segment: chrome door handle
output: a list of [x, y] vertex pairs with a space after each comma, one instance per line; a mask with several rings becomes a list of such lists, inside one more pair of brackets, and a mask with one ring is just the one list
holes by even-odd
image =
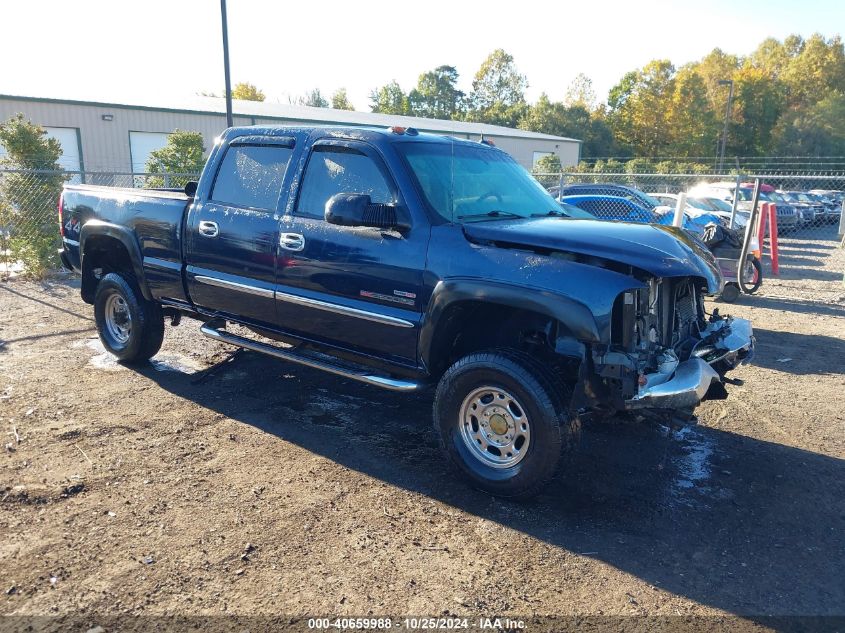
[[281, 248], [292, 251], [302, 251], [305, 246], [305, 240], [302, 235], [293, 233], [281, 233], [279, 241]]
[[198, 228], [200, 234], [207, 237], [216, 237], [219, 233], [218, 223], [211, 221], [200, 221]]

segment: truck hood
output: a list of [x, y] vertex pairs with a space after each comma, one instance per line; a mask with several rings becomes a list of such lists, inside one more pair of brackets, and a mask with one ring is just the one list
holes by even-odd
[[550, 217], [533, 219], [507, 219], [463, 224], [463, 231], [470, 241], [492, 243], [499, 247], [539, 249], [603, 259], [634, 267], [658, 277], [697, 276], [706, 281], [709, 292], [715, 294], [721, 291], [722, 278], [713, 256], [701, 242], [682, 230], [670, 226]]

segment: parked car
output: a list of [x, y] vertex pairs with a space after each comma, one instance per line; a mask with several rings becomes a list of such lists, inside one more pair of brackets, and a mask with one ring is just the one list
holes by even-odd
[[799, 218], [799, 226], [808, 226], [814, 223], [817, 217], [823, 215], [825, 208], [821, 205], [815, 205], [780, 191], [776, 191], [766, 194], [768, 198], [780, 204], [792, 206], [798, 212]]
[[611, 196], [625, 198], [635, 203], [642, 208], [653, 211], [663, 206], [661, 202], [653, 197], [633, 187], [611, 183], [578, 183], [565, 186], [558, 191], [558, 198], [560, 199], [566, 196], [579, 195], [583, 196], [588, 195]]
[[[179, 192], [66, 185], [59, 206], [63, 262], [81, 274], [81, 299], [92, 305], [99, 338], [109, 352], [125, 363], [142, 363], [157, 353], [163, 341], [165, 316], [176, 326], [184, 316], [201, 321], [200, 331], [209, 338], [401, 393], [435, 385], [433, 416], [442, 451], [473, 485], [498, 496], [524, 497], [537, 493], [556, 471], [562, 452], [575, 446], [584, 415], [648, 409], [667, 419], [711, 396], [724, 397], [723, 375], [751, 357], [755, 343], [749, 321], [705, 313], [703, 294], [719, 294], [724, 283], [715, 261], [700, 241], [673, 227], [565, 218], [555, 200], [504, 151], [477, 142], [419, 133], [411, 128], [277, 127], [253, 126], [227, 129], [212, 149], [199, 181]], [[245, 336], [228, 328], [229, 323], [252, 329], [254, 336]], [[70, 218], [78, 230], [63, 229]]]
[[639, 223], [660, 223], [661, 217], [652, 211], [627, 198], [609, 195], [568, 195], [560, 198], [560, 202], [577, 207], [589, 213], [596, 218], [602, 220], [614, 220]]
[[[675, 211], [663, 206], [658, 206], [656, 211], [647, 210], [629, 199], [616, 196], [585, 195], [583, 196], [565, 196], [562, 201], [580, 208], [590, 213], [598, 219], [642, 223], [649, 223], [665, 225], [672, 225]], [[710, 213], [696, 210], [692, 213], [685, 213], [682, 228], [692, 232], [698, 235], [702, 234], [707, 224], [721, 222], [720, 218]]]
[[[715, 198], [710, 198], [686, 196], [686, 213], [690, 216], [700, 216], [704, 213], [708, 213], [718, 217], [724, 225], [729, 225], [732, 213], [732, 207], [723, 201]], [[664, 204], [673, 208], [677, 205], [679, 194], [663, 193], [651, 193], [650, 195]], [[750, 216], [749, 212], [738, 211], [735, 220], [735, 226], [743, 229], [746, 225]]]
[[[736, 187], [736, 183], [730, 182], [717, 183], [697, 185], [690, 190], [689, 195], [696, 197], [710, 197], [722, 200], [729, 204], [733, 203], [734, 195], [738, 196], [737, 208], [750, 213], [753, 202], [753, 187]], [[773, 200], [768, 194], [761, 190], [759, 195], [761, 201], [774, 202], [776, 206], [777, 219], [779, 232], [787, 232], [800, 226], [799, 214], [794, 206]]]
[[829, 199], [840, 205], [840, 209], [842, 204], [845, 200], [845, 191], [837, 190], [813, 189], [808, 192], [810, 193], [820, 195]]
[[834, 222], [838, 222], [841, 215], [842, 207], [843, 206], [841, 202], [837, 202], [832, 198], [811, 192], [806, 192], [806, 195], [824, 207], [824, 212], [822, 218], [823, 221]]

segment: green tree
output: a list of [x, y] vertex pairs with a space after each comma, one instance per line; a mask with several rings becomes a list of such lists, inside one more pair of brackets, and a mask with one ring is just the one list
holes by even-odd
[[[205, 164], [204, 155], [205, 151], [202, 135], [198, 132], [177, 130], [168, 135], [167, 144], [162, 148], [151, 152], [145, 166], [145, 170], [149, 173], [159, 175], [148, 177], [146, 187], [183, 187], [188, 181], [196, 179]], [[180, 176], [167, 176], [167, 174], [188, 174]]]
[[468, 101], [467, 119], [515, 128], [528, 109], [524, 94], [528, 85], [526, 77], [518, 71], [512, 56], [501, 49], [496, 49], [485, 60], [475, 75]]
[[13, 259], [23, 261], [26, 274], [33, 277], [41, 277], [50, 269], [58, 265], [56, 254], [58, 245], [59, 233], [55, 218], [56, 207], [63, 184], [67, 179], [58, 162], [62, 154], [61, 146], [58, 140], [48, 137], [46, 131], [40, 126], [32, 123], [20, 113], [0, 124], [0, 144], [6, 149], [6, 156], [0, 160], [0, 165], [17, 171], [13, 173], [6, 173], [0, 181], [0, 225], [9, 231], [9, 248]]
[[254, 85], [248, 82], [241, 82], [236, 84], [232, 90], [232, 99], [255, 101], [263, 102], [265, 99], [265, 94]]
[[331, 101], [331, 107], [334, 109], [354, 111], [355, 109], [348, 99], [346, 88], [339, 88], [332, 94]]
[[405, 115], [410, 113], [410, 107], [408, 97], [397, 82], [394, 80], [379, 88], [372, 90], [370, 94], [371, 107], [371, 111], [377, 113]]
[[459, 115], [464, 96], [463, 92], [457, 89], [458, 73], [454, 66], [443, 65], [420, 75], [416, 87], [408, 95], [409, 108], [413, 115], [428, 118], [451, 119]]
[[780, 84], [772, 80], [765, 70], [747, 64], [735, 73], [735, 108], [732, 114], [728, 148], [730, 154], [743, 156], [768, 154], [772, 148], [772, 134], [783, 110], [783, 90]]
[[778, 154], [804, 156], [841, 156], [845, 155], [845, 100], [845, 94], [833, 93], [814, 104], [803, 109], [793, 109], [785, 113], [774, 131], [775, 147]]
[[544, 92], [533, 106], [529, 107], [519, 123], [521, 129], [582, 140], [582, 155], [587, 158], [610, 155], [614, 149], [612, 132], [603, 119], [600, 111], [590, 112], [581, 104], [567, 106], [559, 102], [551, 102]]
[[322, 108], [329, 108], [329, 101], [323, 96], [319, 88], [315, 88], [307, 92], [303, 97], [298, 100], [299, 105]]
[[562, 168], [560, 159], [558, 155], [553, 153], [545, 155], [538, 159], [533, 168], [533, 173], [544, 174], [560, 173]]

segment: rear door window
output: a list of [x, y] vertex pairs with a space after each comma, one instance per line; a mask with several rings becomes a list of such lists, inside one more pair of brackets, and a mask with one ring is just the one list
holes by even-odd
[[221, 164], [212, 190], [211, 199], [223, 205], [243, 207], [271, 211], [276, 211], [287, 166], [293, 151], [292, 147], [277, 145], [230, 145]]

